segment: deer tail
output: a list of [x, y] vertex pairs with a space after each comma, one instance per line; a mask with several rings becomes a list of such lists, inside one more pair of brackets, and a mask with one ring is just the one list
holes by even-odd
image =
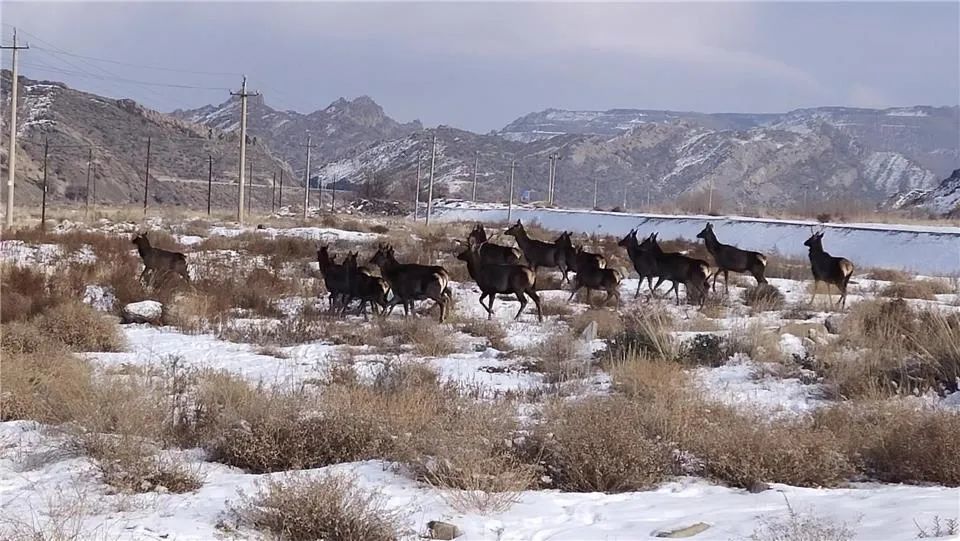
[[760, 263], [763, 267], [767, 267], [767, 259], [764, 255], [760, 254], [757, 254], [757, 258]]

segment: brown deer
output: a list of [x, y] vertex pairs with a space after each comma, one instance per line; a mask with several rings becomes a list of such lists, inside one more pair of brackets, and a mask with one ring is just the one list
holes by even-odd
[[766, 257], [761, 253], [743, 250], [731, 245], [720, 243], [715, 234], [711, 223], [707, 223], [703, 230], [696, 237], [703, 239], [707, 249], [715, 261], [717, 268], [713, 275], [713, 290], [716, 291], [716, 281], [721, 271], [724, 275], [725, 281], [725, 291], [729, 291], [728, 282], [728, 274], [730, 270], [739, 273], [750, 272], [760, 285], [767, 283], [764, 274], [767, 263]]
[[827, 286], [827, 296], [833, 306], [832, 297], [830, 291], [830, 285], [834, 285], [840, 290], [840, 298], [838, 302], [843, 310], [847, 295], [847, 288], [854, 270], [854, 264], [845, 258], [832, 256], [823, 250], [822, 241], [824, 230], [814, 232], [803, 244], [809, 248], [809, 257], [811, 264], [811, 268], [814, 279], [814, 290], [809, 303], [814, 302], [819, 289], [820, 282], [824, 282]]
[[632, 229], [625, 237], [618, 242], [618, 246], [625, 248], [632, 263], [639, 276], [635, 298], [639, 297], [640, 288], [644, 279], [646, 279], [650, 290], [651, 296], [654, 292], [653, 283], [653, 278], [657, 276], [657, 261], [652, 251], [640, 250], [640, 243], [637, 239], [636, 234], [636, 229]]
[[619, 307], [621, 298], [619, 291], [619, 285], [623, 275], [618, 270], [606, 268], [598, 264], [597, 260], [591, 257], [596, 255], [584, 251], [582, 247], [577, 247], [574, 256], [579, 261], [573, 281], [573, 288], [568, 302], [572, 300], [578, 291], [582, 288], [587, 287], [587, 303], [590, 304], [590, 293], [595, 289], [607, 291], [607, 296], [604, 301], [604, 306], [612, 298], [616, 298], [616, 306]]
[[397, 261], [394, 250], [391, 245], [381, 245], [369, 262], [379, 267], [384, 278], [389, 284], [394, 295], [386, 307], [390, 309], [397, 304], [403, 303], [405, 315], [409, 314], [414, 308], [414, 300], [433, 299], [440, 310], [439, 321], [443, 322], [446, 315], [447, 306], [452, 297], [449, 287], [449, 275], [443, 267], [414, 264], [402, 264]]
[[679, 284], [683, 283], [687, 289], [687, 296], [689, 302], [691, 289], [699, 295], [699, 305], [702, 307], [706, 299], [707, 291], [709, 286], [707, 280], [710, 273], [710, 267], [705, 261], [689, 257], [679, 253], [664, 252], [657, 241], [657, 233], [652, 233], [638, 247], [639, 251], [651, 253], [656, 261], [656, 275], [658, 279], [652, 289], [656, 290], [663, 281], [669, 281], [674, 284], [667, 294], [672, 290], [675, 294], [677, 306], [679, 303]]
[[486, 264], [493, 264], [516, 265], [521, 264], [522, 253], [518, 248], [500, 245], [489, 242], [487, 236], [484, 226], [478, 222], [468, 236], [468, 240], [479, 247], [479, 251], [482, 262]]
[[[481, 305], [488, 313], [488, 319], [492, 319], [493, 305], [497, 295], [501, 293], [513, 293], [520, 303], [520, 307], [514, 319], [519, 318], [527, 304], [526, 296], [530, 297], [536, 306], [538, 321], [543, 322], [542, 310], [540, 299], [535, 287], [536, 275], [530, 268], [524, 265], [510, 264], [496, 264], [484, 263], [482, 255], [482, 245], [475, 244], [472, 239], [468, 239], [468, 243], [464, 250], [457, 255], [457, 259], [465, 262], [469, 273], [476, 282], [481, 291], [479, 301]], [[483, 304], [486, 297], [490, 299], [489, 306]]]
[[189, 284], [190, 279], [187, 269], [186, 258], [183, 253], [169, 251], [152, 247], [146, 233], [135, 235], [131, 242], [136, 246], [145, 268], [138, 279], [142, 282], [148, 274], [152, 280], [157, 271], [164, 273], [173, 272], [180, 275]]
[[515, 224], [506, 230], [505, 234], [515, 237], [517, 243], [531, 269], [536, 273], [539, 267], [557, 268], [564, 274], [561, 283], [569, 280], [567, 276], [568, 269], [565, 255], [561, 247], [555, 243], [542, 241], [529, 237], [519, 219]]

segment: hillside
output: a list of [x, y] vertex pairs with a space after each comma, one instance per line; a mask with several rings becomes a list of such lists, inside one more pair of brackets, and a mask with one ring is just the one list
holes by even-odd
[[949, 217], [960, 217], [960, 169], [956, 169], [951, 175], [940, 182], [935, 188], [927, 190], [915, 190], [894, 196], [889, 203], [892, 208], [901, 209], [914, 209], [928, 212], [935, 215]]
[[[220, 182], [213, 191], [214, 206], [226, 208], [235, 204], [239, 141], [236, 134], [212, 129], [146, 108], [132, 100], [107, 98], [69, 88], [61, 83], [20, 78], [20, 95], [18, 115], [18, 181], [16, 195], [19, 204], [32, 204], [40, 200], [42, 181], [43, 142], [49, 140], [48, 195], [53, 199], [83, 200], [85, 192], [88, 151], [92, 148], [94, 159], [93, 175], [96, 185], [96, 197], [99, 202], [128, 203], [142, 201], [146, 160], [147, 138], [151, 137], [150, 196], [151, 202], [198, 207], [206, 205], [208, 157], [212, 155], [214, 180]], [[254, 185], [268, 185], [274, 172], [284, 168], [288, 179], [294, 173], [263, 144], [250, 144], [248, 148], [248, 163], [253, 163]], [[9, 107], [10, 71], [4, 70], [1, 78], [5, 109]], [[269, 205], [270, 191], [262, 188], [254, 190], [255, 204]], [[8, 117], [3, 115], [2, 130], [7, 133]], [[7, 147], [3, 144], [3, 163], [5, 176]]]
[[[293, 166], [302, 172], [306, 156], [306, 138], [308, 133], [312, 134], [312, 144], [316, 146], [312, 154], [313, 163], [318, 165], [348, 156], [375, 143], [402, 138], [423, 128], [418, 121], [402, 124], [387, 116], [379, 105], [366, 95], [352, 100], [339, 99], [323, 109], [308, 114], [277, 110], [268, 105], [263, 95], [248, 100], [248, 132], [263, 141]], [[198, 109], [173, 111], [173, 117], [225, 131], [238, 130], [240, 118], [240, 98], [232, 98], [218, 105], [209, 105]]]

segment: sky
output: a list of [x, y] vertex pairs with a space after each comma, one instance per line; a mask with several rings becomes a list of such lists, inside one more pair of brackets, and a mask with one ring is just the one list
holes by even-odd
[[[918, 105], [956, 105], [960, 99], [960, 2], [914, 2], [506, 3], [417, 3], [141, 2], [103, 3], [0, 2], [3, 44], [10, 44], [13, 25], [32, 49], [20, 54], [23, 75], [58, 80], [80, 89], [114, 97], [130, 97], [162, 112], [223, 102], [246, 73], [250, 90], [261, 91], [270, 106], [310, 113], [342, 97], [371, 96], [397, 121], [420, 120], [429, 126], [444, 124], [483, 133], [500, 128], [524, 114], [549, 108], [594, 110], [638, 108], [715, 112], [781, 112], [798, 108], [831, 105], [878, 107]], [[10, 67], [9, 53], [3, 55], [3, 67]]]

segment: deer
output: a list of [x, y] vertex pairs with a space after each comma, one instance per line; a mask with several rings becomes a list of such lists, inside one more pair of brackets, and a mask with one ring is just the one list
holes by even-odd
[[561, 247], [554, 243], [542, 241], [529, 237], [520, 220], [503, 232], [514, 237], [530, 268], [536, 273], [540, 267], [557, 268], [564, 274], [560, 282], [569, 281], [567, 274], [568, 270], [564, 253]]
[[582, 247], [576, 247], [575, 256], [579, 262], [573, 281], [573, 288], [567, 302], [572, 300], [578, 291], [583, 288], [587, 287], [587, 301], [589, 305], [591, 291], [595, 289], [607, 291], [607, 296], [604, 300], [604, 304], [608, 303], [611, 297], [616, 297], [616, 306], [619, 307], [620, 301], [619, 285], [623, 275], [618, 270], [606, 268], [598, 264], [596, 259], [590, 256], [596, 256], [584, 251]]
[[343, 304], [344, 313], [353, 299], [360, 299], [359, 313], [367, 320], [365, 307], [369, 303], [374, 314], [383, 313], [387, 305], [387, 295], [389, 291], [389, 284], [380, 277], [372, 274], [364, 267], [358, 265], [359, 252], [349, 252], [342, 265], [345, 267], [349, 291]]
[[827, 296], [833, 306], [830, 285], [835, 285], [840, 292], [839, 304], [844, 310], [847, 293], [847, 288], [854, 271], [854, 264], [845, 258], [832, 256], [823, 249], [822, 242], [824, 230], [817, 232], [811, 231], [812, 235], [803, 244], [809, 248], [809, 258], [814, 279], [814, 290], [809, 303], [814, 302], [819, 289], [820, 282], [824, 282], [827, 286]]
[[468, 236], [468, 241], [472, 241], [474, 245], [479, 246], [479, 251], [482, 262], [489, 264], [495, 264], [514, 265], [521, 264], [522, 253], [518, 248], [494, 244], [488, 240], [484, 226], [478, 222]]
[[653, 278], [657, 276], [657, 264], [656, 259], [652, 251], [644, 250], [640, 250], [640, 244], [636, 237], [637, 229], [631, 229], [629, 233], [622, 239], [618, 242], [618, 246], [625, 248], [637, 274], [638, 272], [639, 278], [636, 292], [634, 298], [639, 297], [641, 285], [646, 278], [651, 295], [654, 293]]
[[565, 231], [555, 240], [555, 244], [560, 247], [563, 253], [567, 269], [576, 272], [580, 272], [580, 268], [586, 269], [595, 267], [600, 268], [604, 268], [606, 263], [602, 255], [590, 253], [579, 247], [574, 247], [572, 242], [571, 233]]
[[[528, 303], [526, 296], [532, 299], [537, 309], [537, 317], [539, 322], [543, 321], [541, 302], [535, 287], [536, 274], [529, 266], [518, 264], [496, 264], [483, 262], [483, 244], [477, 244], [471, 237], [467, 243], [464, 250], [455, 257], [466, 263], [468, 272], [476, 282], [481, 291], [479, 301], [481, 305], [488, 313], [488, 319], [492, 319], [493, 311], [493, 305], [497, 295], [503, 293], [511, 293], [515, 295], [521, 306], [513, 319], [518, 320]], [[484, 305], [484, 298], [489, 298], [489, 306]]]
[[716, 281], [721, 271], [724, 275], [725, 281], [725, 292], [729, 292], [728, 275], [729, 271], [740, 273], [750, 272], [757, 281], [758, 285], [767, 283], [764, 274], [767, 263], [766, 257], [761, 253], [743, 250], [731, 245], [720, 243], [715, 234], [712, 224], [708, 222], [702, 231], [696, 237], [704, 240], [706, 248], [716, 263], [717, 269], [713, 274], [713, 290], [716, 291]]
[[389, 284], [394, 296], [387, 304], [387, 309], [392, 309], [396, 304], [403, 303], [405, 316], [410, 314], [415, 300], [432, 299], [436, 304], [440, 308], [439, 321], [443, 322], [446, 314], [447, 303], [453, 298], [449, 288], [449, 275], [443, 267], [414, 264], [402, 264], [397, 261], [393, 247], [382, 243], [369, 262], [379, 267], [383, 276]]
[[323, 277], [325, 286], [329, 294], [329, 311], [333, 312], [340, 306], [341, 312], [346, 309], [346, 301], [350, 291], [350, 284], [346, 267], [342, 264], [336, 263], [335, 257], [329, 254], [328, 245], [318, 246], [317, 257], [320, 272]]
[[691, 288], [699, 294], [699, 306], [703, 306], [709, 286], [707, 279], [710, 274], [710, 268], [707, 262], [677, 253], [667, 253], [663, 251], [657, 240], [657, 233], [652, 233], [640, 244], [639, 249], [651, 253], [656, 261], [657, 270], [656, 275], [658, 279], [653, 288], [655, 291], [664, 280], [670, 281], [674, 284], [667, 294], [672, 290], [675, 294], [677, 306], [679, 303], [679, 284], [683, 283], [687, 289], [688, 299]]
[[151, 281], [158, 270], [164, 273], [173, 272], [182, 277], [189, 284], [190, 278], [187, 269], [186, 258], [183, 253], [170, 251], [152, 247], [146, 233], [139, 233], [132, 238], [132, 242], [137, 248], [138, 253], [144, 263], [144, 269], [139, 278], [142, 283], [149, 274]]

